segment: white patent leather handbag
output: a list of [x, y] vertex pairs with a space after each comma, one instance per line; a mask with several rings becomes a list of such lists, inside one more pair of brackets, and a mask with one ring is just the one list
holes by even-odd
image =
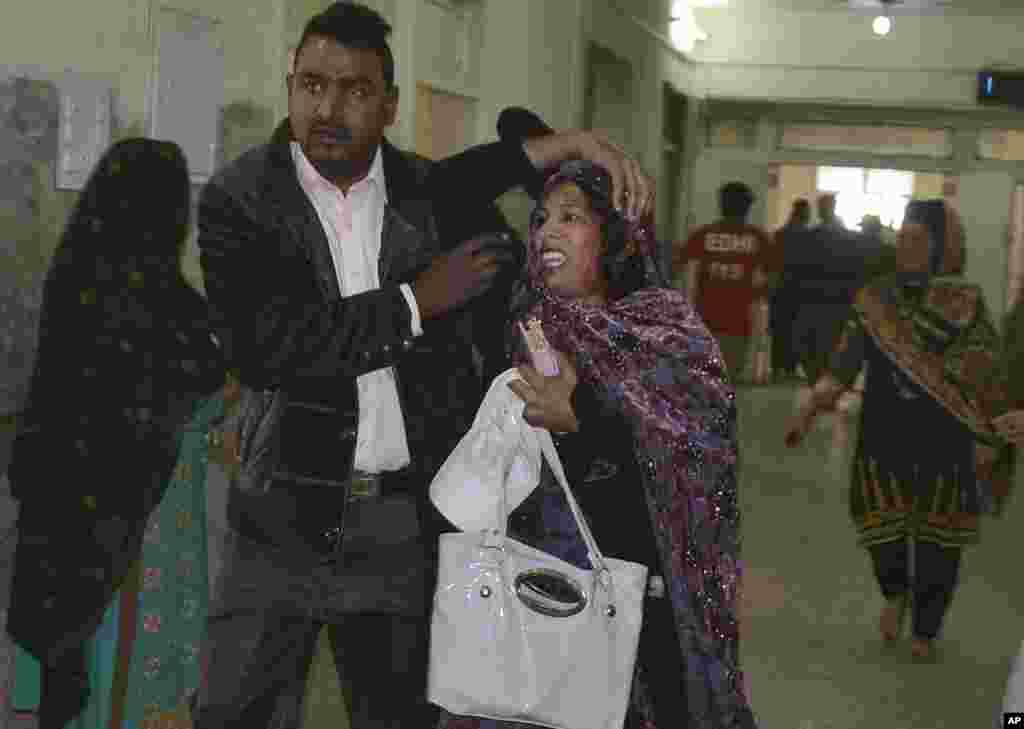
[[[564, 492], [590, 555], [592, 570], [580, 568], [509, 537], [506, 498], [500, 497], [499, 518], [487, 528], [444, 534], [440, 538], [438, 583], [431, 622], [428, 699], [453, 714], [533, 724], [558, 729], [622, 729], [632, 688], [648, 569], [641, 564], [603, 557], [571, 490], [550, 434], [523, 423], [519, 401], [519, 432], [501, 437], [481, 432], [489, 423], [479, 417], [465, 438], [474, 439], [475, 447], [462, 450], [481, 457], [480, 443], [499, 448], [503, 442], [532, 445], [542, 452]], [[436, 478], [430, 493], [444, 514], [439, 484]], [[507, 456], [492, 455], [490, 462], [507, 461]], [[465, 472], [466, 463], [448, 472]], [[461, 450], [457, 447], [451, 457], [458, 458]], [[503, 482], [493, 486], [504, 491]]]

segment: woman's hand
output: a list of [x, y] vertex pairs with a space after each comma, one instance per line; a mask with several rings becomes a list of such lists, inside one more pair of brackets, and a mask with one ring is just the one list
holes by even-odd
[[518, 370], [523, 379], [508, 383], [508, 387], [525, 402], [524, 420], [532, 426], [546, 429], [555, 433], [576, 432], [580, 428], [571, 404], [571, 397], [578, 382], [576, 370], [568, 358], [560, 352], [555, 351], [559, 366], [559, 374], [554, 377], [545, 377], [530, 365], [519, 366]]
[[785, 437], [785, 444], [791, 448], [798, 446], [809, 431], [814, 418], [813, 414], [809, 414], [802, 411], [791, 418], [787, 427]]
[[975, 446], [975, 462], [976, 478], [982, 481], [988, 481], [992, 479], [995, 465], [998, 459], [999, 453], [996, 449], [982, 443], [976, 441]]

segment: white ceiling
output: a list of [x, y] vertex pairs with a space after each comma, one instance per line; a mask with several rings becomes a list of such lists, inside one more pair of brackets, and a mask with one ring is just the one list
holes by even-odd
[[[903, 0], [890, 5], [886, 14], [896, 15], [911, 14], [933, 14], [998, 16], [1011, 15], [1024, 16], [1024, 0]], [[773, 9], [791, 12], [845, 12], [849, 13], [876, 12], [883, 6], [880, 0], [691, 0], [694, 6], [722, 7], [734, 9], [767, 10]]]

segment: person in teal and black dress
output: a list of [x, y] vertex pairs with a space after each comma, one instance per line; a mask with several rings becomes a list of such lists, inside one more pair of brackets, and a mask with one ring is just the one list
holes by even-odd
[[176, 144], [128, 138], [113, 145], [100, 162], [80, 196], [52, 262], [45, 284], [38, 353], [25, 414], [19, 423], [8, 473], [14, 497], [20, 502], [8, 631], [16, 646], [13, 709], [37, 713], [40, 728], [123, 729], [188, 724], [187, 704], [200, 682], [200, 653], [208, 594], [204, 479], [208, 431], [224, 410], [225, 367], [207, 321], [207, 305], [180, 273], [180, 258], [189, 228], [191, 189], [185, 159]]

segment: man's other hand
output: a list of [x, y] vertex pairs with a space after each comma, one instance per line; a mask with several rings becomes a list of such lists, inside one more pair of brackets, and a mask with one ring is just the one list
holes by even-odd
[[507, 247], [510, 236], [506, 233], [488, 233], [473, 238], [465, 242], [449, 253], [436, 258], [428, 269], [421, 273], [412, 285], [413, 292], [423, 320], [431, 319], [460, 306], [487, 291], [492, 285], [501, 265], [508, 256], [503, 254], [502, 247]]

